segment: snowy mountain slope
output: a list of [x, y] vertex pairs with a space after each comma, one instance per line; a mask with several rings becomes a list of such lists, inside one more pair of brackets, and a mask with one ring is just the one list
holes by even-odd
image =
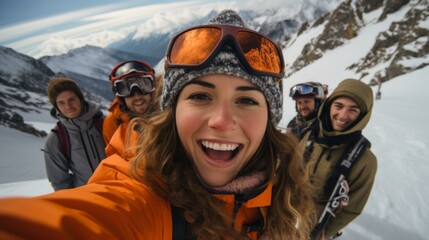
[[[344, 231], [344, 239], [361, 239], [365, 240], [384, 239], [389, 240], [414, 239], [419, 240], [426, 239], [426, 227], [429, 223], [429, 205], [426, 200], [429, 193], [429, 188], [426, 184], [429, 180], [428, 173], [429, 141], [427, 137], [429, 133], [429, 128], [426, 122], [429, 116], [422, 108], [422, 104], [428, 102], [427, 89], [429, 85], [427, 78], [429, 74], [429, 67], [427, 66], [413, 72], [398, 76], [383, 84], [381, 88], [382, 99], [375, 102], [372, 118], [363, 133], [371, 142], [373, 151], [378, 159], [379, 166], [374, 188], [363, 214]], [[322, 58], [287, 77], [284, 82], [285, 95], [284, 116], [281, 124], [286, 125], [291, 118], [296, 114], [294, 104], [287, 91], [296, 83], [308, 81], [318, 81], [329, 85], [330, 93], [340, 81], [346, 78], [360, 78], [361, 74], [348, 69], [349, 66], [363, 58], [370, 51], [380, 32], [386, 31], [393, 22], [402, 20], [408, 9], [402, 9], [396, 13], [390, 15], [382, 22], [376, 21], [382, 12], [380, 9], [364, 15], [366, 25], [360, 29], [359, 35], [340, 46], [325, 53]], [[290, 66], [300, 53], [304, 45], [320, 33], [324, 26], [321, 25], [305, 32], [291, 41], [290, 46], [284, 49], [285, 62]], [[371, 74], [362, 80], [369, 83], [372, 76], [386, 65], [380, 64], [366, 70]], [[428, 62], [429, 56], [416, 59], [416, 62]], [[420, 46], [416, 43], [410, 51], [415, 52], [420, 50]], [[378, 88], [373, 87], [374, 94]]]
[[136, 51], [140, 53], [160, 59], [163, 58], [167, 46], [171, 37], [178, 32], [190, 26], [207, 23], [210, 18], [214, 16], [220, 11], [227, 8], [237, 9], [248, 26], [269, 36], [277, 42], [281, 42], [285, 35], [289, 35], [294, 33], [302, 22], [311, 21], [323, 14], [335, 8], [340, 0], [331, 0], [322, 2], [311, 0], [305, 0], [303, 1], [296, 1], [278, 2], [271, 5], [265, 2], [259, 1], [250, 1], [244, 4], [237, 4], [237, 1], [231, 1], [227, 4], [218, 2], [208, 4], [203, 7], [197, 6], [190, 4], [185, 8], [175, 11], [158, 13], [146, 20], [145, 22], [135, 26], [135, 30], [130, 32], [126, 37], [107, 46], [107, 48], [113, 48], [131, 52]]
[[369, 11], [365, 12], [359, 4], [365, 1], [344, 1], [331, 13], [310, 24], [310, 26], [299, 31], [288, 43], [286, 47], [286, 62], [289, 69], [288, 75], [292, 75], [299, 70], [319, 61], [324, 55], [329, 54], [333, 51], [338, 53], [338, 49], [347, 48], [348, 43], [359, 41], [360, 45], [359, 51], [355, 51], [357, 59], [345, 66], [342, 60], [337, 67], [349, 69], [357, 78], [375, 85], [377, 78], [384, 82], [400, 75], [429, 65], [428, 57], [429, 53], [429, 28], [429, 4], [427, 0], [402, 1], [396, 1], [396, 7], [392, 7], [395, 1], [391, 0]]
[[[406, 72], [410, 72], [429, 65], [428, 55], [429, 57], [429, 2], [426, 0], [410, 1], [410, 4], [402, 7], [396, 15], [403, 15], [402, 18], [391, 22], [389, 28], [379, 33], [371, 49], [364, 58], [349, 67], [357, 73], [361, 73], [361, 78], [368, 78], [375, 83], [377, 78], [386, 81], [402, 74]], [[385, 21], [386, 7], [377, 22]]]
[[122, 61], [134, 59], [143, 59], [149, 63], [154, 65], [159, 60], [133, 52], [126, 52], [86, 45], [83, 47], [71, 50], [65, 54], [54, 56], [48, 56], [40, 58], [52, 71], [57, 72], [67, 73], [69, 72], [76, 73], [97, 79], [107, 81], [111, 69], [117, 64]]
[[426, 227], [429, 223], [429, 204], [427, 200], [429, 196], [429, 186], [425, 183], [429, 182], [429, 162], [429, 141], [427, 137], [429, 133], [429, 129], [427, 125], [428, 113], [422, 112], [421, 104], [429, 100], [426, 90], [429, 86], [427, 79], [429, 72], [429, 67], [425, 68], [397, 78], [384, 84], [382, 90], [382, 99], [375, 102], [373, 113], [369, 124], [363, 133], [372, 143], [372, 149], [378, 159], [378, 170], [374, 187], [369, 200], [363, 214], [345, 231], [345, 235], [351, 235], [345, 239], [360, 239], [364, 240], [385, 239], [407, 239], [420, 240], [427, 239], [427, 232]]
[[22, 115], [23, 113], [34, 114], [39, 114], [48, 108], [46, 101], [43, 97], [47, 83], [54, 74], [43, 62], [34, 59], [28, 56], [19, 53], [10, 48], [0, 47], [0, 125], [19, 130], [33, 135], [42, 137], [47, 136], [45, 132], [41, 131], [26, 123]]
[[[185, 8], [181, 2], [175, 5], [183, 7], [177, 9], [168, 7], [162, 10], [158, 9], [149, 15], [140, 23], [131, 22], [126, 35], [122, 38], [102, 47], [97, 47], [96, 43], [89, 42], [95, 46], [88, 45], [70, 50], [66, 53], [43, 57], [39, 58], [55, 72], [80, 74], [89, 77], [106, 81], [111, 68], [121, 61], [133, 59], [143, 59], [155, 66], [164, 57], [170, 38], [179, 31], [190, 26], [206, 23], [212, 17], [223, 9], [230, 7], [238, 9], [244, 20], [251, 28], [262, 32], [280, 42], [287, 36], [295, 32], [302, 21], [311, 21], [334, 8], [340, 0], [326, 0], [323, 4], [313, 0], [307, 0], [299, 2], [292, 1], [281, 4], [276, 7], [267, 5], [262, 8], [255, 7], [257, 1], [251, 1], [246, 4], [238, 6], [235, 0], [228, 4], [212, 3], [207, 3], [202, 7], [189, 2]], [[122, 14], [134, 14], [137, 9], [133, 9], [128, 12], [122, 11]], [[51, 44], [61, 44], [56, 41]]]
[[[1, 126], [0, 127], [0, 143], [1, 147], [0, 168], [0, 182], [4, 183], [40, 179], [46, 179], [47, 177], [45, 169], [43, 154], [41, 150], [43, 148], [46, 138], [42, 138]], [[47, 132], [55, 125], [51, 120], [47, 119], [44, 120], [40, 119], [41, 123], [46, 126], [51, 126], [45, 131]]]
[[[428, 101], [428, 95], [426, 90], [429, 85], [427, 78], [429, 74], [429, 67], [427, 66], [419, 70], [399, 76], [383, 84], [381, 88], [382, 99], [375, 102], [372, 118], [363, 133], [372, 142], [372, 149], [378, 159], [379, 165], [375, 185], [363, 214], [344, 231], [344, 239], [418, 239], [426, 239], [426, 227], [429, 223], [429, 205], [426, 200], [429, 193], [429, 188], [426, 183], [429, 179], [427, 172], [429, 167], [426, 160], [429, 156], [429, 141], [427, 137], [429, 133], [429, 128], [426, 123], [429, 114], [423, 111], [421, 106]], [[378, 33], [384, 31], [389, 27], [390, 23], [401, 19], [407, 10], [405, 9], [396, 14], [390, 15], [382, 22], [376, 22], [377, 17], [381, 14], [381, 9], [365, 15], [367, 23], [360, 31], [359, 35], [333, 50], [325, 53], [323, 57], [288, 77], [284, 80], [285, 98], [285, 115], [281, 123], [285, 125], [296, 114], [293, 100], [287, 96], [287, 90], [296, 83], [308, 81], [317, 81], [328, 84], [331, 93], [340, 81], [346, 78], [359, 78], [360, 74], [350, 70], [347, 67], [363, 58], [371, 48]], [[301, 48], [322, 30], [323, 26], [318, 26], [294, 39], [290, 47], [284, 50], [285, 59], [287, 63], [291, 64], [300, 51], [293, 47]], [[375, 74], [381, 67], [377, 66], [370, 70]], [[420, 46], [416, 45], [411, 51], [418, 51]], [[420, 61], [428, 61], [428, 57], [423, 57]], [[371, 78], [364, 78], [363, 81], [369, 82]], [[374, 94], [377, 88], [373, 87]]]
[[20, 53], [10, 48], [0, 46], [0, 77], [2, 85], [13, 87], [19, 86], [24, 90], [29, 90], [40, 93], [44, 92], [44, 86], [55, 73], [50, 69], [41, 61], [35, 59], [31, 57]]
[[[44, 62], [17, 52], [10, 48], [0, 47], [0, 125], [40, 137], [45, 137], [47, 132], [36, 128], [28, 123], [35, 116], [50, 116], [49, 111], [52, 107], [46, 95], [46, 88], [50, 79], [57, 75], [64, 75], [61, 73], [54, 73]], [[110, 83], [106, 81], [101, 82], [96, 79], [74, 73], [67, 73], [67, 76], [75, 80], [81, 87], [86, 98], [102, 104], [104, 110], [107, 111], [107, 108], [113, 98]], [[73, 65], [70, 63], [63, 63], [66, 65]]]
[[[262, 24], [275, 26], [277, 22], [287, 19], [297, 20], [298, 25], [303, 21], [309, 21], [333, 9], [342, 0], [327, 0], [323, 1], [311, 0], [294, 1], [290, 0], [273, 0], [269, 1], [259, 0], [210, 1], [204, 0], [197, 1], [184, 1], [162, 2], [151, 4], [144, 2], [137, 5], [137, 2], [129, 5], [136, 5], [130, 8], [123, 8], [94, 15], [83, 12], [78, 19], [62, 19], [58, 22], [58, 18], [45, 19], [39, 23], [50, 22], [50, 28], [66, 24], [69, 28], [56, 32], [41, 32], [33, 37], [8, 44], [8, 46], [23, 52], [36, 58], [64, 54], [70, 50], [89, 45], [105, 48], [111, 47], [121, 50], [134, 50], [129, 48], [134, 40], [142, 44], [137, 48], [150, 52], [158, 46], [145, 44], [144, 39], [149, 39], [159, 35], [158, 43], [163, 43], [166, 37], [191, 24], [195, 23], [196, 19], [205, 19], [210, 12], [230, 8], [242, 11], [244, 15], [251, 14], [258, 14], [259, 18], [258, 24]], [[21, 27], [32, 28], [31, 33], [42, 27], [33, 25], [37, 23], [28, 23]], [[22, 28], [5, 29], [6, 33], [18, 30]], [[139, 51], [141, 55], [148, 53]], [[267, 15], [265, 11], [269, 11], [269, 15]]]

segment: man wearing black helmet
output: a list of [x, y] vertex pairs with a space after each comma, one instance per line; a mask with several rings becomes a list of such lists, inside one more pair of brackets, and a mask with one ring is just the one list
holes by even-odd
[[306, 82], [294, 85], [290, 90], [289, 96], [295, 101], [295, 105], [297, 113], [297, 115], [291, 120], [287, 126], [287, 131], [293, 133], [298, 139], [302, 139], [306, 132], [308, 132], [316, 122], [316, 117], [318, 109], [322, 102], [326, 98], [327, 92], [327, 87], [317, 82]]

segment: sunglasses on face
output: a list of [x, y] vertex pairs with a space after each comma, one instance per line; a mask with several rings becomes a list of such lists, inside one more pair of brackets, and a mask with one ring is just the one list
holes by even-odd
[[135, 73], [140, 75], [147, 74], [153, 75], [154, 74], [154, 70], [148, 65], [140, 61], [128, 61], [130, 62], [125, 62], [121, 64], [119, 64], [111, 71], [110, 78], [114, 80], [131, 73]]
[[309, 95], [317, 97], [322, 97], [324, 92], [323, 87], [321, 86], [315, 86], [304, 84], [297, 84], [290, 89], [290, 93], [289, 96], [292, 97], [296, 96], [299, 92], [299, 95]]
[[244, 67], [250, 74], [261, 76], [271, 76], [280, 79], [284, 77], [285, 72], [284, 61], [282, 52], [276, 44], [260, 33], [241, 27], [226, 25], [204, 25], [185, 30], [174, 37], [170, 43], [166, 56], [166, 68], [184, 68], [197, 69], [206, 67], [217, 55], [223, 48], [227, 44], [234, 48], [237, 56]]
[[148, 94], [154, 91], [154, 86], [153, 77], [149, 75], [144, 75], [146, 76], [135, 76], [124, 79], [116, 80], [114, 84], [113, 91], [115, 92], [116, 96], [123, 97], [129, 97], [131, 94], [134, 87], [138, 88], [142, 93], [144, 95]]

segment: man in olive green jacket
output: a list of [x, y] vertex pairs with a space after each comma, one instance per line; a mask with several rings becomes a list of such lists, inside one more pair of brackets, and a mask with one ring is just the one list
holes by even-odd
[[[320, 217], [329, 198], [330, 194], [324, 191], [325, 186], [336, 165], [341, 159], [348, 146], [355, 143], [357, 139], [361, 137], [361, 132], [369, 121], [373, 105], [373, 96], [372, 89], [366, 84], [358, 80], [352, 79], [346, 79], [341, 82], [326, 101], [321, 106], [318, 113], [318, 123], [316, 129], [306, 134], [301, 141], [301, 145], [306, 147], [304, 155], [306, 159], [312, 166], [313, 182], [316, 188], [316, 203], [318, 207], [318, 217]], [[352, 167], [347, 180], [349, 187], [349, 201], [347, 206], [343, 206], [336, 215], [330, 219], [324, 231], [324, 237], [328, 238], [334, 235], [361, 214], [370, 194], [374, 181], [377, 169], [377, 159], [370, 149], [366, 148], [365, 152], [360, 156]]]

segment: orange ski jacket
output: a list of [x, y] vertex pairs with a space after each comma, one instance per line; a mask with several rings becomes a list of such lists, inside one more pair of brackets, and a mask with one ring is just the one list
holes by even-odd
[[131, 117], [120, 109], [120, 104], [117, 98], [115, 98], [109, 108], [109, 113], [104, 120], [103, 125], [103, 137], [107, 145], [110, 141], [115, 132], [118, 128], [119, 127], [125, 123], [129, 123], [131, 121]]
[[[102, 161], [87, 185], [78, 188], [63, 190], [50, 194], [32, 198], [14, 198], [0, 199], [0, 239], [89, 239], [172, 239], [172, 219], [170, 203], [160, 196], [147, 186], [130, 178], [128, 161], [115, 154]], [[261, 217], [264, 221], [263, 226], [265, 230], [267, 208], [271, 203], [272, 187], [271, 183], [262, 193], [242, 204], [237, 213], [235, 220], [235, 229], [240, 232], [244, 222], [253, 222]], [[215, 195], [224, 201], [226, 209], [232, 216], [234, 207], [234, 195]], [[250, 232], [248, 235], [250, 239], [258, 239], [258, 232]]]

